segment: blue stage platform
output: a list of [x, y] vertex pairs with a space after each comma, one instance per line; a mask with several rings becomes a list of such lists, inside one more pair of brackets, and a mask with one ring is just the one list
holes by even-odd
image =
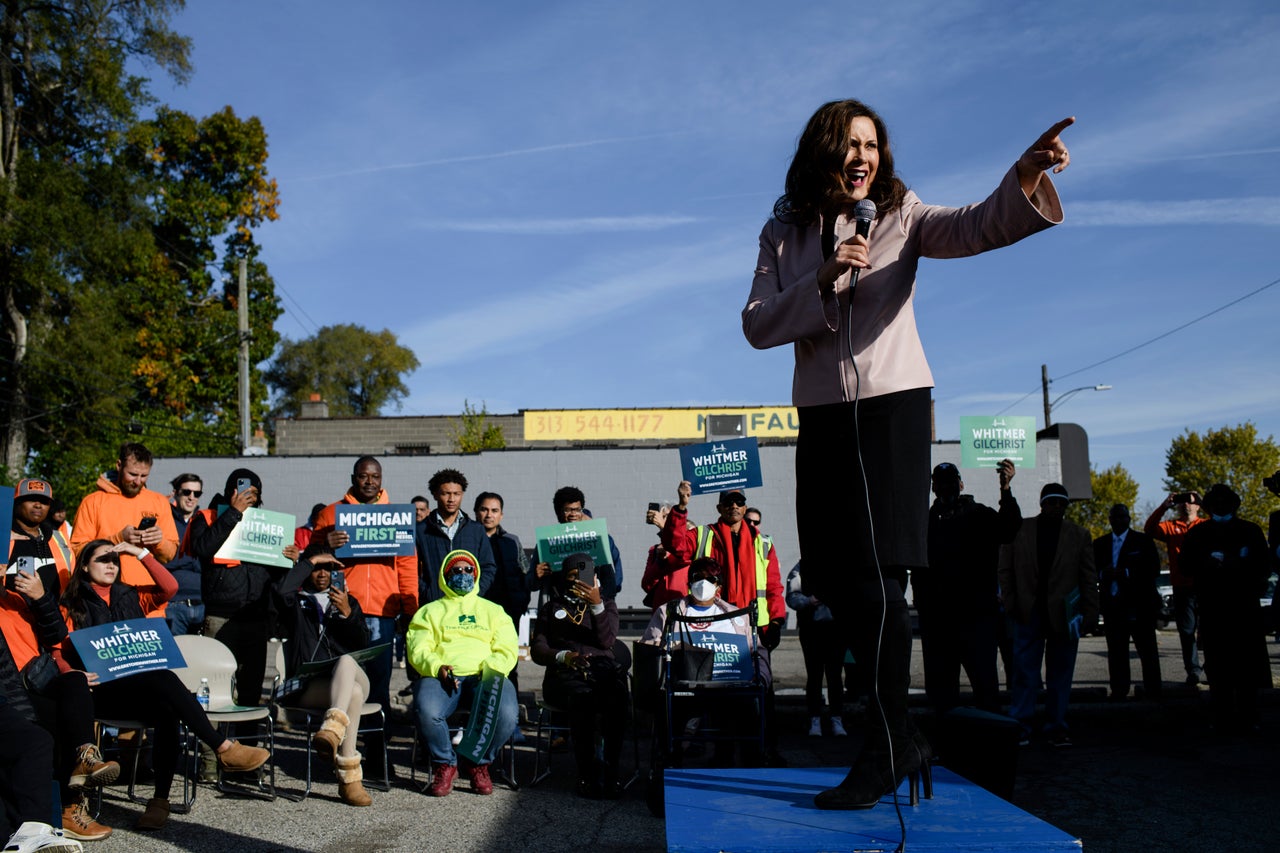
[[[667, 846], [672, 853], [808, 853], [812, 851], [893, 851], [899, 843], [900, 830], [891, 797], [867, 811], [821, 811], [813, 805], [814, 794], [838, 784], [846, 774], [846, 768], [773, 768], [769, 769], [666, 770], [665, 783]], [[906, 781], [898, 792], [906, 825], [907, 851], [1081, 851], [1080, 841], [943, 768], [933, 768], [934, 798], [909, 807]]]

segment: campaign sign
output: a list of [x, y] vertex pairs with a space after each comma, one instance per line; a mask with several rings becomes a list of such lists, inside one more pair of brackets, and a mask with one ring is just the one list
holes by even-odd
[[465, 733], [456, 748], [457, 755], [474, 764], [482, 762], [497, 735], [498, 718], [504, 690], [513, 689], [502, 674], [485, 664], [482, 668], [480, 681], [473, 694], [472, 704]]
[[679, 449], [683, 478], [691, 483], [693, 495], [716, 493], [732, 489], [744, 489], [762, 486], [762, 481], [757, 438], [747, 437], [686, 446]]
[[101, 683], [148, 671], [183, 668], [187, 666], [164, 618], [143, 618], [78, 629], [68, 635], [81, 658], [87, 672], [96, 673]]
[[333, 553], [341, 559], [413, 555], [415, 551], [415, 508], [413, 504], [346, 504], [340, 503], [335, 506], [335, 528], [349, 535], [349, 541]]
[[215, 558], [273, 566], [292, 567], [292, 562], [282, 554], [284, 547], [292, 544], [296, 519], [294, 515], [250, 507], [245, 510], [241, 520], [215, 554]]
[[597, 566], [611, 564], [612, 560], [609, 550], [606, 520], [601, 518], [535, 528], [538, 561], [550, 564], [554, 572], [559, 570], [565, 558], [576, 553], [587, 553]]
[[1036, 437], [1035, 418], [1020, 416], [966, 416], [960, 418], [961, 468], [995, 468], [1002, 459], [1008, 458], [1019, 468], [1035, 468]]
[[750, 681], [754, 674], [748, 638], [739, 634], [705, 631], [693, 631], [688, 636], [691, 645], [714, 652], [711, 677], [711, 681]]

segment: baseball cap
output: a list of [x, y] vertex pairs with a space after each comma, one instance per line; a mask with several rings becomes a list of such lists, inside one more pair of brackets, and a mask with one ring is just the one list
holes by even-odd
[[53, 496], [52, 488], [49, 483], [43, 480], [34, 478], [27, 478], [19, 481], [15, 488], [14, 499], [18, 500], [24, 498], [32, 498], [41, 499], [52, 504]]
[[720, 492], [719, 504], [726, 504], [739, 501], [745, 506], [746, 500], [745, 493], [739, 489], [733, 489]]
[[932, 472], [932, 478], [937, 479], [945, 479], [949, 478], [960, 479], [960, 474], [959, 470], [953, 463], [947, 462], [943, 462], [936, 465]]
[[1048, 483], [1042, 488], [1040, 496], [1040, 503], [1042, 504], [1047, 500], [1053, 498], [1058, 498], [1064, 500], [1069, 500], [1068, 493], [1064, 486], [1058, 483]]

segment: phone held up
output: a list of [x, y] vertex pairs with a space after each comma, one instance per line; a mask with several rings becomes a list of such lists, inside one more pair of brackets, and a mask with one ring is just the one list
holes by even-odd
[[157, 518], [154, 516], [144, 516], [137, 526], [137, 530], [146, 530], [155, 526], [157, 522]]

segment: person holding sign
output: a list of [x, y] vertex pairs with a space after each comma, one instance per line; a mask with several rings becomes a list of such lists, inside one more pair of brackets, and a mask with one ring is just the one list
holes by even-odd
[[[246, 468], [237, 468], [229, 474], [222, 492], [211, 500], [209, 508], [193, 514], [183, 545], [184, 551], [200, 560], [202, 590], [206, 613], [203, 633], [220, 641], [231, 650], [237, 661], [236, 682], [236, 702], [241, 705], [254, 706], [260, 703], [265, 675], [270, 587], [272, 579], [283, 574], [281, 567], [220, 557], [218, 553], [244, 519], [246, 511], [262, 505], [262, 481], [256, 473]], [[295, 548], [290, 540], [287, 547]]]
[[[169, 795], [180, 754], [179, 722], [189, 728], [214, 754], [225, 772], [252, 771], [264, 764], [270, 754], [264, 749], [246, 746], [220, 736], [195, 698], [172, 670], [149, 670], [98, 685], [96, 675], [87, 676], [94, 689], [94, 706], [98, 716], [146, 721], [155, 727], [155, 741], [153, 745], [154, 794], [136, 825], [141, 830], [159, 830], [166, 824], [170, 812]], [[126, 541], [114, 545], [108, 540], [95, 540], [85, 544], [77, 558], [73, 573], [62, 599], [64, 616], [71, 630], [142, 618], [173, 595], [178, 585], [166, 568], [145, 549]], [[128, 554], [142, 564], [155, 582], [148, 587], [134, 587], [121, 580], [120, 554]], [[72, 643], [63, 641], [60, 651], [64, 668], [85, 669]], [[81, 802], [78, 812], [69, 805], [63, 821], [83, 822], [88, 816]]]
[[[546, 668], [542, 694], [551, 706], [568, 712], [578, 774], [577, 795], [591, 799], [619, 797], [618, 766], [630, 700], [627, 682], [628, 664], [615, 659], [614, 650], [620, 623], [616, 601], [603, 599], [593, 560], [586, 554], [573, 554], [564, 560], [560, 571], [551, 575], [551, 594], [539, 610], [530, 650], [532, 659]], [[597, 732], [603, 744], [602, 761], [596, 761]]]
[[364, 702], [370, 691], [370, 680], [350, 653], [369, 646], [369, 633], [359, 601], [344, 588], [333, 584], [333, 574], [343, 571], [341, 562], [333, 555], [322, 551], [300, 559], [276, 586], [281, 598], [280, 623], [286, 637], [286, 676], [293, 679], [307, 662], [335, 661], [328, 677], [316, 677], [304, 682], [295, 704], [305, 707], [329, 707], [312, 744], [323, 759], [333, 759], [339, 782], [339, 799], [352, 806], [369, 806], [373, 800], [362, 785], [361, 755], [356, 751], [356, 734]]
[[[863, 748], [842, 785], [815, 798], [819, 808], [869, 809], [933, 754], [910, 720], [907, 706], [912, 635], [904, 593], [908, 569], [926, 565], [931, 375], [914, 319], [915, 275], [919, 259], [969, 256], [1004, 246], [1063, 221], [1062, 207], [1045, 170], [1063, 171], [1071, 159], [1060, 135], [1075, 119], [1056, 122], [1027, 148], [986, 201], [958, 209], [925, 204], [897, 177], [886, 126], [876, 111], [855, 99], [825, 103], [807, 122], [786, 176], [785, 189], [760, 235], [758, 261], [742, 317], [744, 337], [757, 350], [791, 344], [796, 358], [792, 396], [799, 418], [796, 458], [797, 520], [806, 592], [828, 603], [860, 661], [873, 661], [876, 685]], [[832, 518], [848, 533], [832, 536]]]
[[483, 732], [480, 739], [465, 737], [458, 748], [473, 747], [466, 765], [473, 791], [484, 796], [493, 792], [489, 766], [500, 747], [510, 739], [518, 720], [518, 700], [506, 677], [517, 663], [518, 637], [513, 622], [500, 606], [480, 597], [480, 563], [472, 553], [460, 550], [447, 554], [439, 570], [439, 584], [444, 596], [423, 606], [411, 621], [406, 637], [407, 660], [423, 677], [414, 683], [414, 705], [419, 731], [428, 747], [433, 769], [432, 796], [443, 797], [451, 793], [460, 760], [451, 741], [447, 720], [461, 705], [470, 709], [473, 719], [482, 714], [481, 725], [468, 728]]

